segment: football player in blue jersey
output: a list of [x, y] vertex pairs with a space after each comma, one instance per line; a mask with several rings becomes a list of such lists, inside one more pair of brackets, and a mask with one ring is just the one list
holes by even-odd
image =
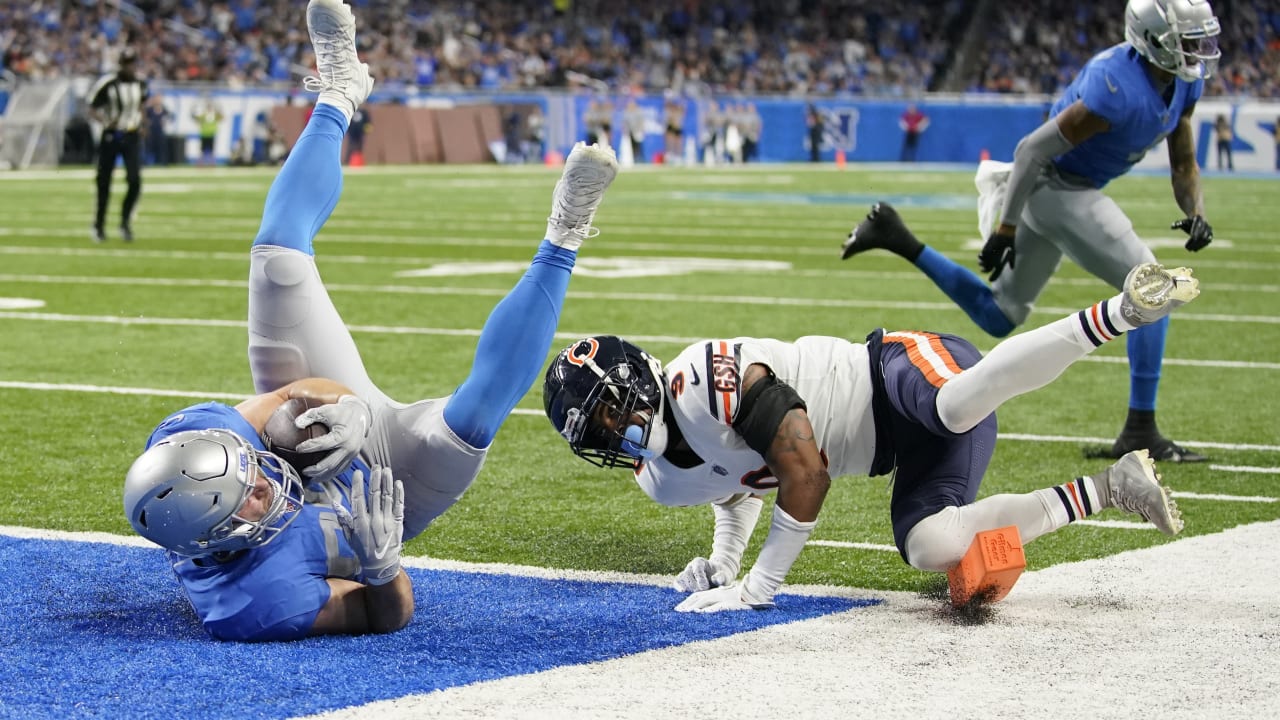
[[[988, 333], [1001, 338], [1023, 323], [1064, 255], [1117, 289], [1132, 267], [1156, 260], [1119, 206], [1101, 191], [1112, 180], [1124, 174], [1156, 146], [1167, 139], [1174, 199], [1186, 217], [1172, 224], [1189, 235], [1185, 248], [1195, 253], [1210, 244], [1214, 234], [1205, 216], [1191, 117], [1206, 78], [1213, 73], [1220, 55], [1216, 41], [1221, 28], [1207, 0], [1129, 0], [1125, 14], [1125, 41], [1093, 57], [1053, 105], [1046, 122], [1019, 142], [1007, 179], [998, 184], [1004, 194], [996, 224], [979, 256], [979, 267], [989, 274], [990, 287], [972, 272], [916, 240], [891, 206], [879, 202], [843, 243], [843, 258], [874, 248], [889, 249], [915, 264]], [[1136, 448], [1148, 448], [1155, 459], [1168, 462], [1202, 461], [1206, 458], [1162, 436], [1155, 419], [1156, 397], [1168, 325], [1168, 318], [1130, 334], [1127, 341], [1131, 378], [1129, 413], [1120, 435], [1106, 454], [1117, 458]]]
[[[402, 540], [414, 537], [461, 497], [478, 473], [499, 426], [535, 380], [548, 353], [576, 255], [618, 166], [611, 150], [579, 143], [570, 154], [555, 190], [545, 238], [524, 276], [491, 313], [481, 332], [470, 373], [450, 396], [404, 404], [388, 397], [369, 378], [356, 347], [321, 282], [314, 259], [313, 238], [335, 207], [342, 185], [340, 149], [350, 118], [372, 91], [373, 80], [356, 55], [354, 16], [342, 0], [310, 0], [306, 16], [320, 79], [309, 78], [308, 89], [320, 92], [314, 112], [267, 195], [260, 230], [252, 245], [249, 290], [249, 359], [257, 395], [234, 406], [208, 402], [180, 410], [162, 421], [125, 477], [124, 510], [135, 531], [169, 550], [174, 571], [205, 628], [216, 638], [248, 641], [293, 639], [315, 634], [389, 632], [407, 625], [414, 611], [412, 586], [400, 563]], [[329, 432], [298, 445], [301, 452], [320, 452], [322, 460], [297, 469], [270, 452], [261, 435], [270, 415], [290, 398], [308, 398], [322, 403], [295, 418], [300, 429], [320, 422]]]

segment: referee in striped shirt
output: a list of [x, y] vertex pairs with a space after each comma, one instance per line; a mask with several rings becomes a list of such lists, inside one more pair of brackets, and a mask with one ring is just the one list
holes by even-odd
[[133, 238], [131, 223], [133, 211], [141, 192], [141, 136], [144, 114], [144, 104], [149, 94], [147, 83], [136, 75], [137, 56], [133, 48], [125, 48], [120, 55], [118, 71], [104, 76], [97, 81], [88, 94], [90, 115], [104, 127], [99, 144], [96, 181], [97, 185], [97, 201], [93, 235], [94, 242], [105, 242], [104, 225], [113, 171], [118, 157], [122, 157], [126, 169], [127, 191], [123, 201], [120, 231], [124, 242], [131, 242]]

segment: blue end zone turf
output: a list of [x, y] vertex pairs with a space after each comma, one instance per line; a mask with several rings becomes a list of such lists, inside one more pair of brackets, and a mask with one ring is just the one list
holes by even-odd
[[398, 633], [380, 636], [313, 638], [294, 643], [242, 644], [215, 642], [200, 628], [160, 550], [92, 543], [23, 539], [0, 536], [0, 567], [5, 568], [5, 598], [0, 607], [0, 716], [30, 718], [100, 717], [177, 719], [222, 718], [232, 715], [284, 718], [569, 665], [607, 659], [877, 604], [878, 600], [780, 595], [778, 611], [680, 614], [672, 609], [684, 594], [653, 586], [411, 569], [417, 607], [413, 623]]

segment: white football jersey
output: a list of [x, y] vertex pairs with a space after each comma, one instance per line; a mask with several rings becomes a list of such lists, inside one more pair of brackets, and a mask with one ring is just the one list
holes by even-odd
[[705, 462], [691, 469], [678, 468], [663, 456], [636, 469], [637, 482], [653, 500], [668, 506], [691, 506], [719, 500], [743, 492], [761, 493], [778, 487], [763, 457], [751, 449], [732, 426], [741, 402], [740, 379], [747, 366], [758, 363], [769, 367], [779, 380], [794, 388], [805, 402], [817, 445], [827, 461], [830, 476], [869, 473], [875, 453], [875, 429], [872, 408], [872, 379], [866, 345], [828, 336], [805, 336], [792, 343], [771, 339], [739, 338], [699, 342], [688, 347], [665, 367], [667, 396], [677, 424], [689, 446]]

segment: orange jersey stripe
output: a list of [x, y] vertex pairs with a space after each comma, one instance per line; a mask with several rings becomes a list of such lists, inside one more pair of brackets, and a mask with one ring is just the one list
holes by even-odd
[[963, 371], [936, 334], [915, 332], [885, 333], [884, 340], [901, 344], [907, 354], [908, 359], [924, 376], [929, 383], [935, 387], [940, 387], [950, 379]]
[[1078, 493], [1074, 482], [1066, 484], [1072, 500], [1072, 501], [1076, 508], [1078, 520], [1086, 517], [1086, 514], [1078, 496]]

